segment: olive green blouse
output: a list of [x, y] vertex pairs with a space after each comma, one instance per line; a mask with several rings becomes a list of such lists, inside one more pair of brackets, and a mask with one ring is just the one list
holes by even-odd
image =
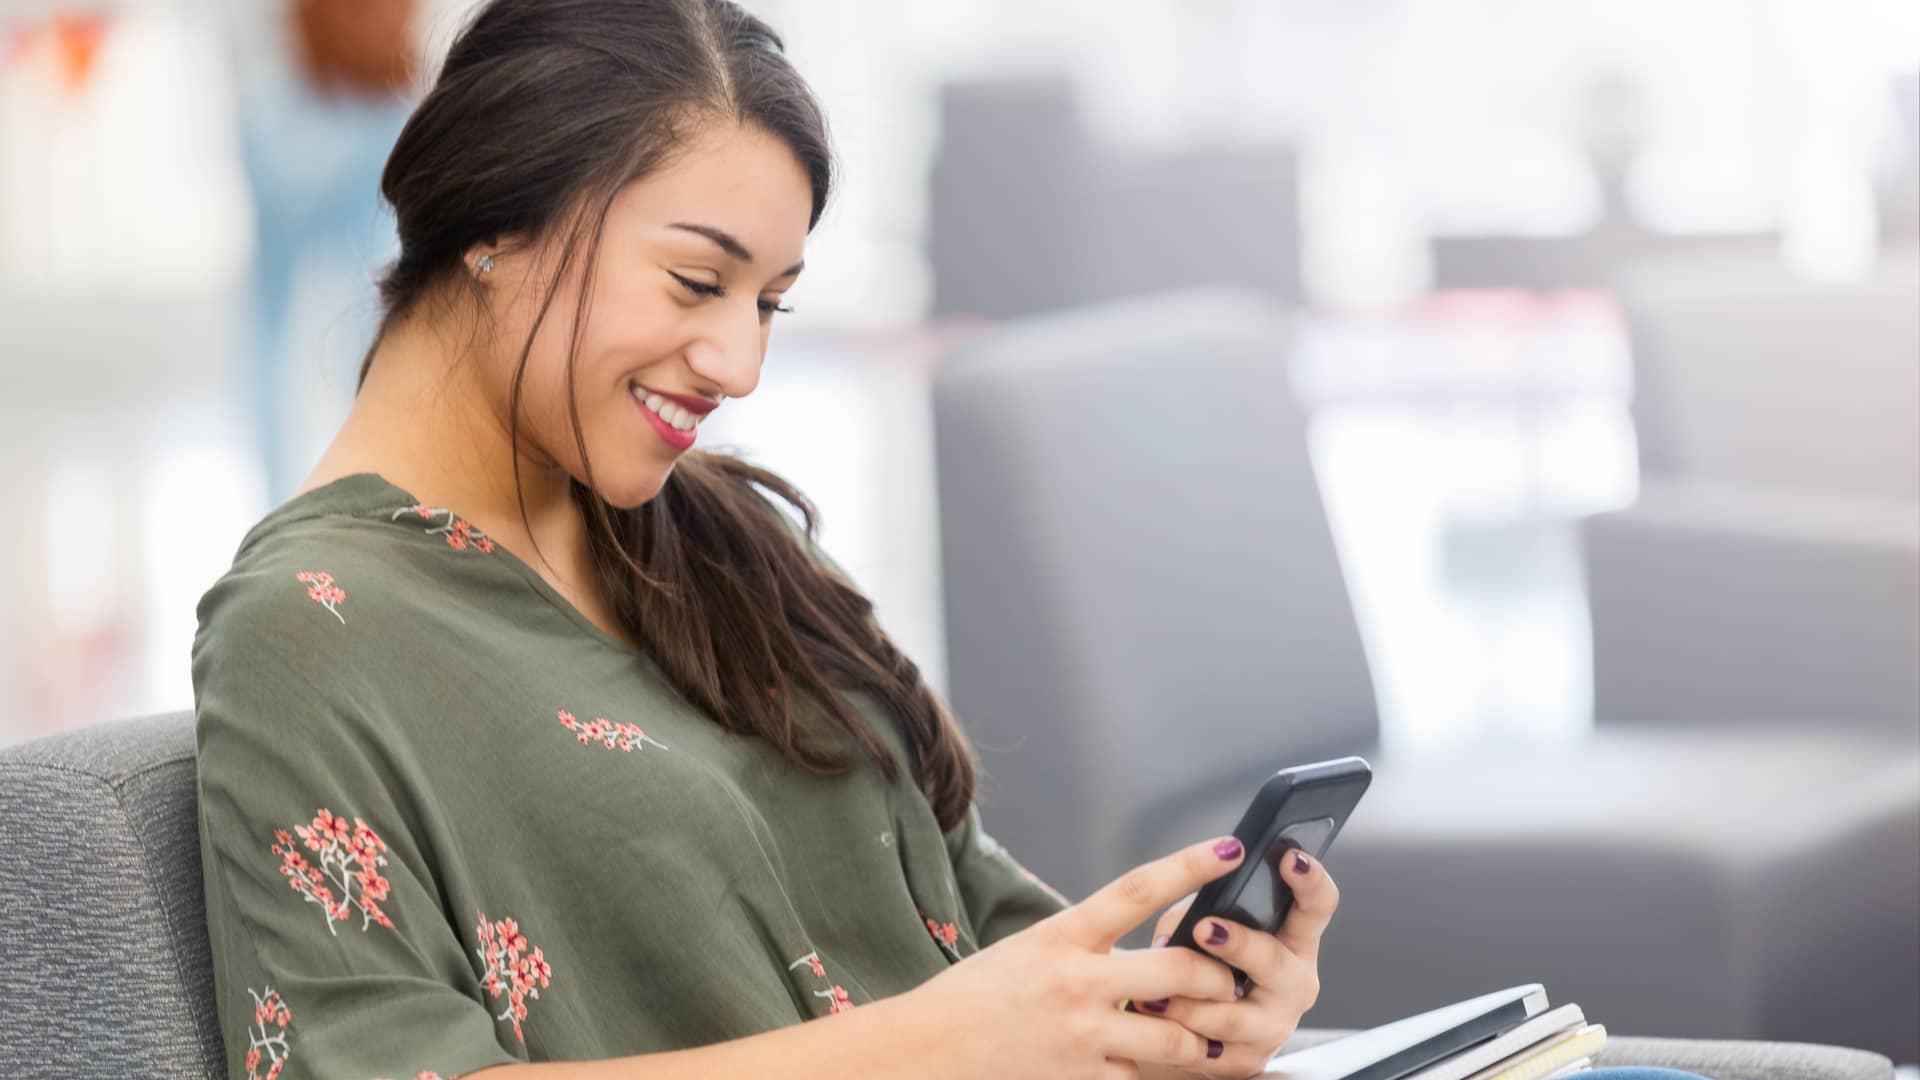
[[791, 765], [760, 738], [727, 733], [677, 693], [652, 661], [598, 629], [530, 568], [450, 508], [427, 506], [377, 475], [363, 472], [310, 491], [271, 511], [243, 540], [232, 568], [202, 598], [194, 649], [201, 847], [220, 1021], [234, 1077], [447, 1078], [503, 1062], [608, 1058], [732, 1040], [894, 995], [1065, 905], [981, 830], [978, 811], [946, 833], [906, 767], [903, 736], [872, 696], [847, 694], [903, 767], [892, 785], [869, 762], [843, 777], [819, 778]]

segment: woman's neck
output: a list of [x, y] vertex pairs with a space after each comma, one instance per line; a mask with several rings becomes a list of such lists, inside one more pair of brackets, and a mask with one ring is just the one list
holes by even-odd
[[519, 488], [525, 499], [525, 521], [517, 495], [506, 403], [491, 401], [478, 366], [489, 362], [486, 357], [463, 355], [449, 343], [466, 339], [465, 335], [403, 319], [385, 334], [343, 426], [300, 490], [305, 491], [352, 473], [374, 472], [428, 504], [453, 509], [531, 563], [544, 561], [570, 579], [583, 570], [586, 550], [585, 521], [572, 500], [569, 474], [531, 450], [524, 436], [520, 442]]

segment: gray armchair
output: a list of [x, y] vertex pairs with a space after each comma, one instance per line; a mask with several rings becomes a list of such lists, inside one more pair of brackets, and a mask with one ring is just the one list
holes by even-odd
[[1682, 727], [1603, 725], [1582, 745], [1554, 750], [1489, 749], [1438, 760], [1395, 760], [1379, 754], [1372, 685], [1288, 381], [1289, 324], [1265, 300], [1247, 293], [1193, 292], [1094, 307], [1021, 321], [962, 347], [941, 369], [934, 391], [950, 696], [982, 751], [985, 819], [1039, 873], [1078, 896], [1136, 862], [1232, 826], [1259, 777], [1283, 766], [1339, 752], [1367, 752], [1379, 770], [1372, 790], [1329, 861], [1346, 897], [1323, 956], [1319, 1023], [1360, 1027], [1505, 985], [1538, 980], [1617, 1030], [1737, 1038], [1807, 1038], [1920, 1059], [1920, 751], [1872, 733], [1780, 728], [1759, 736]]
[[[0, 936], [9, 944], [9, 985], [31, 989], [13, 994], [0, 1021], [0, 1056], [9, 1074], [45, 1080], [85, 1080], [105, 1076], [224, 1079], [227, 1075], [217, 1031], [196, 834], [193, 725], [189, 713], [114, 723], [0, 750], [0, 840], [8, 857], [0, 862]], [[1616, 1039], [1607, 1052], [1606, 1063], [1668, 1064], [1722, 1080], [1883, 1080], [1891, 1074], [1887, 1060], [1868, 1053], [1831, 1047]], [[1326, 1032], [1302, 1032], [1295, 1040], [1301, 1047], [1330, 1036]]]
[[1584, 523], [1593, 616], [1596, 712], [1619, 723], [1728, 722], [1744, 725], [1815, 720], [1884, 732], [1912, 747], [1920, 744], [1920, 393], [1920, 248], [1890, 252], [1878, 272], [1862, 282], [1819, 284], [1796, 277], [1774, 257], [1661, 260], [1624, 271], [1618, 287], [1632, 333], [1635, 379], [1634, 416], [1644, 477], [1636, 504]]

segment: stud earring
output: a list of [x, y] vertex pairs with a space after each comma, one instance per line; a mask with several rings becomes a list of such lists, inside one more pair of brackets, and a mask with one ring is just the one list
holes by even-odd
[[476, 268], [478, 272], [483, 274], [490, 273], [494, 267], [494, 258], [492, 254], [483, 254], [476, 262]]

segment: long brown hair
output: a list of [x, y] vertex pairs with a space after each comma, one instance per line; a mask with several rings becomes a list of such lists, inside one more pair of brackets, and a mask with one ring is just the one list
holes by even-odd
[[[559, 242], [554, 279], [539, 309], [543, 320], [570, 266], [584, 273], [568, 364], [569, 394], [605, 217], [617, 191], [662, 166], [702, 119], [723, 118], [761, 129], [787, 145], [811, 181], [813, 227], [826, 204], [832, 170], [824, 117], [771, 27], [727, 0], [490, 0], [457, 37], [432, 88], [409, 118], [386, 164], [380, 190], [395, 212], [401, 253], [379, 280], [384, 315], [380, 334], [415, 308], [472, 282], [461, 261], [468, 248], [504, 236], [551, 237]], [[915, 776], [945, 829], [963, 821], [973, 797], [976, 767], [966, 738], [914, 664], [880, 631], [869, 600], [810, 553], [818, 514], [806, 497], [776, 474], [727, 454], [691, 450], [678, 461], [658, 495], [635, 509], [614, 508], [595, 494], [576, 401], [568, 402], [584, 476], [571, 489], [590, 526], [592, 560], [614, 609], [681, 694], [728, 730], [760, 735], [794, 764], [822, 776], [856, 768], [856, 758], [804, 719], [821, 714], [892, 782], [899, 772], [880, 740], [837, 691], [867, 691], [897, 719]], [[510, 408], [518, 491], [518, 409], [533, 336], [529, 334], [513, 376]], [[803, 525], [791, 527], [769, 494], [799, 510]], [[370, 350], [358, 376], [363, 384], [375, 356]]]

